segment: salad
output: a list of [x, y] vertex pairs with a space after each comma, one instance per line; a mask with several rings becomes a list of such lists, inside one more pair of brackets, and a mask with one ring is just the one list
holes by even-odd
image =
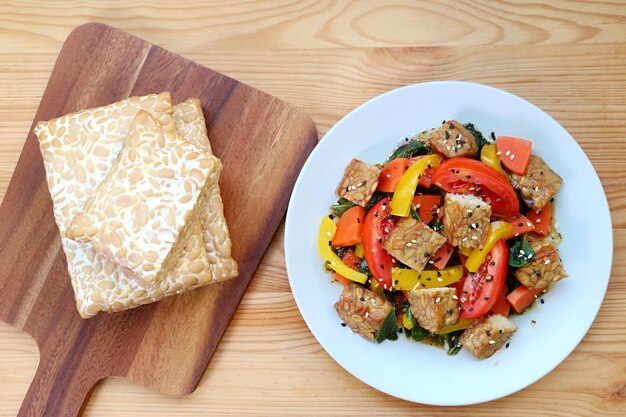
[[340, 298], [334, 306], [342, 321], [341, 325], [371, 341], [397, 340], [399, 332], [414, 340], [440, 346], [455, 355], [463, 346], [477, 358], [488, 358], [504, 346], [517, 328], [510, 316], [522, 313], [546, 292], [551, 284], [567, 277], [558, 253], [560, 238], [553, 215], [554, 198], [563, 181], [539, 156], [532, 154], [532, 141], [513, 137], [490, 135], [490, 141], [470, 123], [447, 120], [441, 126], [407, 138], [382, 164], [371, 164], [355, 159], [350, 162], [336, 190], [339, 198], [321, 222], [318, 245], [326, 269], [332, 272], [332, 280], [344, 285]]

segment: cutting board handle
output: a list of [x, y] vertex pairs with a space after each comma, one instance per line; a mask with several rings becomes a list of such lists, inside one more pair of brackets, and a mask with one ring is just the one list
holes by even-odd
[[79, 374], [70, 364], [45, 360], [42, 358], [18, 414], [18, 417], [77, 417], [81, 415], [93, 388], [98, 381], [87, 373]]

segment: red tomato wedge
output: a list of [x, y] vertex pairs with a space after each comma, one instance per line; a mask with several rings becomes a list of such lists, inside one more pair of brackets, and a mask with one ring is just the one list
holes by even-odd
[[347, 210], [340, 218], [337, 224], [337, 228], [330, 245], [334, 248], [339, 247], [351, 246], [361, 242], [362, 238], [362, 225], [364, 221], [365, 213], [364, 207], [356, 206]]
[[506, 219], [511, 219], [517, 216], [519, 211], [519, 201], [513, 188], [505, 176], [494, 169], [477, 160], [466, 158], [454, 158], [446, 161], [436, 168], [432, 178], [432, 184], [448, 192], [462, 194], [473, 194], [480, 197], [491, 205], [494, 216]]
[[520, 215], [513, 220], [509, 222], [512, 227], [512, 234], [509, 238], [515, 237], [531, 232], [535, 230], [535, 226], [526, 216]]
[[418, 195], [413, 198], [412, 204], [417, 211], [421, 221], [426, 224], [430, 223], [437, 213], [437, 209], [442, 206], [442, 197], [438, 195]]
[[438, 270], [443, 270], [446, 266], [448, 262], [454, 251], [454, 247], [447, 242], [438, 249], [432, 257], [433, 262], [432, 266]]
[[503, 292], [497, 299], [495, 305], [491, 308], [491, 312], [495, 314], [500, 314], [504, 316], [504, 317], [508, 317], [510, 310], [510, 304], [508, 303], [506, 294]]
[[464, 282], [462, 292], [459, 297], [461, 302], [460, 316], [463, 318], [477, 318], [482, 316], [490, 311], [503, 291], [508, 270], [508, 263], [509, 251], [505, 241], [500, 239], [495, 245], [489, 253], [485, 260], [476, 273], [469, 273]]
[[[354, 270], [359, 271], [361, 263], [361, 258], [357, 257], [353, 248], [349, 248], [345, 253], [343, 257], [342, 256], [342, 261], [349, 267]], [[336, 272], [332, 272], [332, 278], [337, 281], [344, 285], [348, 285], [352, 281]]]
[[[432, 175], [435, 170], [435, 168], [426, 168], [424, 172], [420, 178], [419, 181], [418, 185], [422, 187], [427, 189], [430, 188], [431, 184]], [[411, 165], [418, 160], [424, 157], [424, 155], [419, 156], [415, 157], [409, 159], [409, 166]]]
[[542, 293], [543, 289], [542, 288], [534, 289], [530, 289], [522, 285], [520, 285], [507, 296], [507, 301], [511, 306], [517, 313], [521, 313], [536, 299], [538, 295]]
[[498, 136], [496, 140], [496, 148], [501, 162], [506, 168], [515, 173], [521, 175], [526, 175], [532, 148], [532, 142], [527, 140], [513, 137], [503, 136]]
[[402, 176], [406, 171], [409, 165], [409, 159], [405, 158], [397, 158], [387, 163], [382, 169], [379, 175], [377, 190], [384, 192], [394, 192]]
[[363, 238], [362, 240], [365, 260], [371, 273], [381, 286], [386, 289], [391, 288], [391, 269], [396, 264], [396, 260], [384, 249], [383, 244], [395, 223], [394, 219], [390, 214], [390, 206], [391, 198], [387, 197], [375, 204], [366, 215], [363, 226]]
[[549, 203], [541, 209], [537, 211], [531, 210], [527, 213], [528, 219], [533, 223], [534, 227], [534, 232], [542, 236], [546, 236], [549, 232], [552, 219], [552, 203]]

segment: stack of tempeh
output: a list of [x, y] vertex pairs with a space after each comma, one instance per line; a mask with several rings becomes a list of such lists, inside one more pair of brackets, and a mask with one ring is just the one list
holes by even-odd
[[199, 100], [192, 98], [173, 107], [169, 92], [140, 97], [134, 97], [102, 107], [82, 111], [37, 124], [35, 132], [38, 137], [54, 207], [54, 213], [68, 262], [68, 270], [75, 293], [77, 309], [83, 318], [93, 317], [100, 311], [115, 312], [149, 303], [211, 283], [237, 276], [237, 265], [231, 256], [231, 243], [225, 217], [218, 182], [222, 164], [212, 153]]

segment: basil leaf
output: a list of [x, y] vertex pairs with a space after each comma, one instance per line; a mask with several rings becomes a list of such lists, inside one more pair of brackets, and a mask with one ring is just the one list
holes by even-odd
[[387, 194], [385, 193], [379, 192], [375, 192], [370, 200], [367, 204], [365, 209], [366, 213], [377, 203], [381, 200], [387, 196]]
[[416, 341], [420, 342], [427, 337], [431, 335], [431, 333], [418, 325], [415, 325], [411, 331], [411, 338]]
[[371, 278], [372, 276], [372, 275], [367, 264], [365, 260], [363, 259], [360, 266], [359, 271], [360, 272], [366, 275]]
[[512, 267], [519, 268], [527, 264], [531, 260], [535, 253], [528, 243], [526, 236], [521, 240], [516, 242], [509, 250], [510, 255], [508, 264]]
[[411, 217], [416, 220], [420, 221], [420, 218], [418, 213], [412, 206], [410, 209], [410, 217]]
[[417, 140], [412, 140], [397, 148], [388, 158], [385, 163], [387, 163], [395, 159], [400, 158], [411, 158], [420, 155], [426, 154], [429, 150], [421, 141]]
[[483, 146], [488, 144], [490, 143], [483, 135], [474, 125], [473, 123], [466, 123], [462, 126], [467, 130], [473, 135], [476, 140], [476, 142], [478, 149], [477, 154], [479, 158], [480, 154], [480, 153]]
[[398, 329], [396, 319], [396, 313], [394, 308], [391, 308], [389, 312], [382, 323], [380, 328], [376, 337], [376, 342], [380, 343], [387, 339], [392, 340], [397, 340], [397, 333]]
[[349, 209], [355, 206], [355, 204], [348, 200], [342, 197], [336, 202], [331, 205], [330, 208], [331, 213], [338, 218], [339, 218]]

